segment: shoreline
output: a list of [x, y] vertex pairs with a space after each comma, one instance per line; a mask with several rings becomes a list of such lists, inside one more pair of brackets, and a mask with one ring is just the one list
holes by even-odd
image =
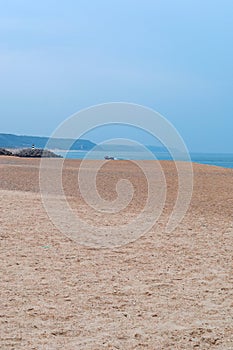
[[[115, 159], [112, 161], [116, 162], [127, 161], [131, 162], [136, 161], [147, 161], [154, 162], [152, 161], [167, 162], [174, 162], [174, 163], [178, 162], [182, 162], [187, 163], [187, 161], [178, 160], [164, 159]], [[194, 165], [195, 164], [213, 167], [217, 167], [221, 169], [232, 169], [233, 171], [233, 164], [230, 166], [226, 166], [209, 162], [203, 161], [204, 162], [193, 160], [192, 159], [190, 163]], [[110, 161], [108, 160], [102, 159], [76, 158], [69, 157], [65, 158], [61, 158], [62, 160], [79, 161], [85, 160], [86, 161]], [[5, 158], [3, 157], [10, 158], [19, 158], [14, 155], [5, 156], [7, 155], [0, 155], [0, 158]], [[12, 152], [13, 153], [13, 150], [17, 152], [23, 149], [11, 149], [7, 148], [5, 149], [8, 150]], [[22, 157], [22, 159], [40, 159], [42, 158], [26, 157]], [[60, 153], [55, 150], [48, 150], [50, 151], [58, 154]], [[73, 151], [71, 152], [75, 153], [78, 151]], [[86, 153], [86, 150], [81, 152]], [[48, 158], [51, 159], [57, 159], [55, 158]]]
[[[190, 156], [192, 164], [203, 164], [213, 166], [215, 166], [226, 169], [233, 169], [233, 154], [229, 153], [197, 153], [191, 152]], [[104, 151], [93, 151], [93, 156], [92, 160], [104, 160], [104, 157], [107, 155], [113, 156], [115, 161], [117, 160], [140, 161], [152, 160], [167, 161], [174, 161], [166, 154], [164, 157], [164, 153], [157, 153], [153, 156], [157, 159], [143, 157], [143, 153], [141, 156], [136, 152], [117, 152], [113, 151], [108, 154]], [[69, 150], [51, 149], [47, 150], [55, 153], [62, 156], [66, 159], [78, 159], [76, 160], [89, 159], [88, 154], [92, 150]], [[5, 148], [13, 153], [21, 151], [24, 148], [11, 149], [13, 148]], [[182, 159], [176, 159], [175, 161], [182, 161]], [[76, 153], [80, 156], [74, 157]], [[84, 157], [87, 155], [87, 158]], [[66, 158], [64, 157], [66, 154]]]

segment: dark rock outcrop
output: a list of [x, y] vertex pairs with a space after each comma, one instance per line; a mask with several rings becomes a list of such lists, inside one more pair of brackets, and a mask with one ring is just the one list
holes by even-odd
[[13, 155], [12, 152], [9, 151], [3, 148], [0, 148], [0, 157], [1, 155], [12, 156]]
[[19, 152], [14, 153], [14, 156], [20, 157], [39, 158], [61, 158], [63, 157], [52, 152], [47, 150], [39, 149], [27, 148], [29, 149], [24, 149], [19, 151]]

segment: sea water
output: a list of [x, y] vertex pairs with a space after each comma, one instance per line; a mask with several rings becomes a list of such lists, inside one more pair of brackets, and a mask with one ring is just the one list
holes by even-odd
[[[114, 151], [106, 153], [106, 151], [67, 151], [69, 152], [63, 151], [57, 151], [57, 153], [68, 159], [84, 159], [84, 158], [88, 159], [103, 160], [106, 155], [113, 157], [116, 159], [129, 160], [152, 160], [156, 159], [161, 160], [172, 160], [171, 155], [167, 152], [158, 152], [154, 153], [149, 151], [147, 152], [134, 152]], [[202, 164], [206, 164], [228, 168], [233, 168], [233, 154], [211, 153], [190, 153], [190, 157], [192, 161], [198, 163]]]

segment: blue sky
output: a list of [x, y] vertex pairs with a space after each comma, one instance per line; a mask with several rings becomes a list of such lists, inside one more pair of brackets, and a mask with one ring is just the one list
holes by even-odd
[[123, 0], [114, 1], [108, 0], [88, 1], [72, 0], [62, 1], [44, 0], [38, 1], [24, 0], [0, 1], [1, 8], [0, 15], [0, 101], [1, 127], [0, 132], [49, 136], [62, 121], [72, 114], [83, 108], [106, 102], [117, 101], [133, 102], [153, 108], [166, 117], [179, 131], [191, 151], [216, 152], [233, 152], [233, 100], [232, 96], [233, 88], [233, 0], [143, 0]]

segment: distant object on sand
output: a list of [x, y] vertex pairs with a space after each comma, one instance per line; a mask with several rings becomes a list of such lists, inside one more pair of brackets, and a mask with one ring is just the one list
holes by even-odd
[[0, 148], [0, 156], [3, 155], [8, 156], [12, 156], [13, 155], [12, 152], [9, 151], [3, 148]]
[[112, 156], [105, 156], [104, 159], [107, 160], [115, 160], [116, 158]]
[[52, 152], [48, 150], [34, 148], [32, 147], [33, 148], [24, 149], [17, 152], [12, 155], [19, 157], [36, 158], [63, 158], [63, 157]]

